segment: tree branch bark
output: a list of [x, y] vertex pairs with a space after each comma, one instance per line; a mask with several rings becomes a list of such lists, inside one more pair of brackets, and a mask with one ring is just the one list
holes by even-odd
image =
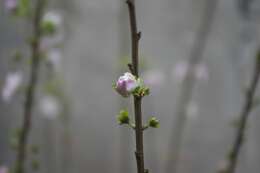
[[246, 126], [250, 113], [253, 107], [255, 91], [256, 91], [259, 80], [260, 72], [260, 50], [258, 50], [255, 61], [255, 65], [253, 74], [249, 87], [246, 92], [245, 97], [245, 101], [242, 109], [239, 118], [238, 128], [236, 134], [235, 139], [230, 152], [228, 156], [228, 162], [226, 170], [223, 171], [226, 173], [234, 173], [236, 167], [239, 154], [240, 151], [244, 141]]
[[218, 0], [214, 0], [212, 1], [207, 1], [203, 11], [202, 16], [201, 23], [198, 30], [192, 47], [190, 53], [188, 61], [189, 67], [188, 72], [185, 78], [182, 83], [181, 92], [178, 99], [176, 111], [174, 115], [176, 117], [173, 124], [172, 136], [170, 138], [169, 149], [168, 149], [170, 153], [167, 160], [166, 165], [166, 172], [170, 171], [174, 173], [177, 172], [178, 163], [180, 155], [181, 145], [183, 140], [184, 132], [186, 125], [187, 117], [186, 112], [187, 106], [192, 98], [193, 90], [196, 81], [193, 73], [195, 66], [201, 62], [203, 58], [203, 53], [205, 49], [208, 37], [211, 31]]
[[[135, 130], [136, 140], [136, 150], [135, 152], [137, 164], [137, 172], [140, 173], [145, 173], [144, 165], [144, 161], [143, 140], [143, 136], [142, 115], [142, 111], [141, 107], [142, 103], [142, 99], [143, 98], [134, 96], [134, 104], [135, 122], [136, 126]], [[138, 62], [139, 42], [141, 35], [141, 33], [137, 31], [136, 13], [135, 4], [135, 0], [127, 0], [126, 2], [128, 6], [131, 33], [132, 49], [132, 61], [131, 68], [132, 66], [131, 70], [134, 76], [139, 77], [138, 68]]]
[[40, 60], [40, 41], [41, 35], [40, 24], [45, 4], [45, 0], [38, 0], [36, 3], [34, 14], [32, 19], [33, 29], [33, 36], [31, 44], [31, 58], [32, 62], [31, 65], [30, 78], [27, 90], [26, 91], [26, 99], [24, 105], [23, 122], [20, 135], [19, 134], [18, 144], [18, 148], [17, 155], [15, 163], [15, 173], [24, 173], [25, 171], [25, 163], [27, 155], [27, 145], [30, 129], [31, 131], [32, 112], [33, 104], [34, 100], [35, 90], [37, 83], [39, 70]]

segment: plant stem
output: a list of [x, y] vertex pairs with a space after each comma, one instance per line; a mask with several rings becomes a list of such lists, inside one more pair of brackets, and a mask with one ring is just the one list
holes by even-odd
[[260, 73], [260, 49], [257, 53], [255, 61], [255, 65], [253, 75], [248, 89], [245, 95], [245, 101], [240, 115], [237, 132], [236, 131], [236, 136], [228, 158], [228, 165], [225, 171], [225, 173], [234, 173], [237, 163], [238, 156], [242, 146], [244, 139], [247, 121], [251, 111], [253, 107], [254, 99], [255, 92], [258, 84]]
[[[137, 172], [140, 173], [145, 173], [144, 164], [143, 140], [143, 135], [142, 114], [141, 106], [142, 102], [142, 99], [143, 98], [134, 96], [134, 104], [135, 122], [136, 126], [135, 130], [136, 140], [136, 150], [135, 152], [137, 164]], [[141, 35], [141, 33], [137, 31], [136, 13], [135, 6], [135, 0], [127, 0], [126, 3], [128, 4], [129, 14], [131, 32], [132, 50], [132, 62], [130, 70], [131, 70], [133, 74], [137, 77], [139, 76], [138, 71], [138, 50], [139, 42]]]
[[188, 61], [189, 66], [188, 73], [182, 83], [181, 90], [178, 100], [176, 111], [174, 115], [176, 117], [173, 124], [173, 132], [170, 141], [168, 150], [170, 153], [168, 156], [168, 160], [166, 164], [166, 172], [170, 171], [174, 173], [177, 172], [178, 163], [180, 155], [181, 145], [183, 140], [184, 132], [186, 125], [187, 117], [186, 112], [187, 106], [192, 98], [193, 90], [196, 80], [193, 74], [196, 65], [200, 63], [202, 60], [208, 37], [212, 28], [212, 24], [213, 22], [218, 0], [211, 1], [207, 1], [203, 11], [202, 16], [201, 23], [197, 32], [195, 40], [191, 49]]
[[33, 36], [31, 44], [31, 58], [32, 62], [31, 65], [30, 78], [27, 90], [26, 91], [26, 99], [24, 104], [23, 123], [19, 137], [17, 155], [15, 163], [15, 173], [24, 173], [25, 171], [25, 163], [27, 155], [27, 145], [29, 134], [31, 128], [32, 114], [32, 109], [34, 100], [35, 90], [38, 78], [39, 69], [40, 61], [40, 47], [39, 49], [41, 35], [40, 26], [40, 22], [42, 17], [43, 9], [45, 5], [45, 0], [38, 0], [36, 3], [35, 9], [32, 20], [33, 28]]

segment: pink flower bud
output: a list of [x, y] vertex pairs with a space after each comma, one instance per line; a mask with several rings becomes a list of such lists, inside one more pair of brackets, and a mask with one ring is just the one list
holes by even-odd
[[124, 97], [126, 97], [130, 96], [131, 92], [133, 92], [139, 85], [139, 83], [135, 76], [128, 72], [124, 73], [124, 75], [119, 77], [118, 82], [117, 80], [115, 88], [118, 93]]
[[4, 166], [0, 166], [0, 173], [8, 173], [9, 171], [9, 169], [8, 168]]
[[16, 10], [18, 4], [17, 0], [5, 0], [5, 7], [8, 11], [12, 11]]

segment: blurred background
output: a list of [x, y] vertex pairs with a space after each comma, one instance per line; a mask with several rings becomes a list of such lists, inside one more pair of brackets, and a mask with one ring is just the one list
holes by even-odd
[[[160, 121], [160, 129], [148, 129], [144, 135], [145, 163], [150, 172], [159, 173], [205, 173], [214, 172], [225, 164], [224, 160], [233, 141], [235, 129], [234, 125], [243, 104], [243, 92], [252, 75], [255, 52], [259, 46], [260, 26], [260, 0], [136, 0], [138, 26], [142, 34], [140, 45], [141, 76], [151, 90], [151, 94], [143, 99], [143, 113], [145, 122], [152, 116], [156, 116]], [[58, 35], [48, 39], [56, 44], [48, 53], [49, 61], [42, 62], [39, 85], [37, 89], [32, 128], [29, 145], [39, 146], [39, 155], [29, 154], [29, 160], [39, 160], [41, 173], [74, 173], [87, 172], [128, 173], [137, 172], [134, 153], [135, 140], [133, 131], [126, 127], [120, 127], [116, 121], [116, 116], [121, 108], [127, 108], [132, 113], [132, 99], [121, 98], [112, 88], [112, 83], [128, 69], [126, 64], [130, 61], [130, 33], [127, 7], [124, 0], [50, 0], [47, 11], [52, 11], [61, 26]], [[28, 47], [24, 40], [31, 34], [25, 22], [10, 17], [1, 3], [0, 8], [0, 85], [3, 90], [7, 76], [13, 73], [23, 75], [20, 81], [26, 84], [28, 80]], [[15, 157], [15, 151], [11, 149], [13, 131], [21, 125], [24, 95], [20, 89], [10, 100], [2, 96], [0, 100], [0, 165], [11, 166]], [[246, 140], [239, 157], [237, 173], [260, 173], [260, 137], [258, 133], [260, 129], [259, 109], [255, 109], [250, 116], [246, 133]], [[18, 63], [11, 58], [15, 50], [24, 50], [24, 59]], [[192, 68], [192, 74], [188, 74], [188, 68]], [[51, 63], [56, 68], [50, 68]]]

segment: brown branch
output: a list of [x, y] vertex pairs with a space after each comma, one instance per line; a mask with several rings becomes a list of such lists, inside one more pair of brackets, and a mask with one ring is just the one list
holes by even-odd
[[212, 28], [212, 24], [214, 20], [214, 17], [218, 1], [219, 0], [214, 0], [212, 1], [207, 1], [203, 11], [202, 16], [201, 23], [198, 30], [192, 47], [190, 53], [188, 61], [189, 66], [188, 73], [182, 83], [181, 92], [178, 99], [176, 111], [174, 115], [176, 117], [174, 120], [171, 139], [170, 140], [168, 152], [169, 150], [170, 154], [168, 156], [168, 160], [166, 163], [166, 170], [165, 172], [169, 171], [173, 172], [177, 172], [178, 163], [180, 155], [181, 145], [183, 141], [184, 132], [186, 125], [187, 117], [186, 112], [187, 106], [191, 99], [192, 98], [193, 90], [196, 80], [194, 75], [192, 74], [196, 65], [202, 61], [204, 50], [205, 50], [208, 37]]
[[237, 163], [238, 156], [244, 141], [244, 139], [247, 121], [251, 111], [253, 107], [254, 98], [255, 92], [257, 88], [258, 83], [260, 74], [260, 50], [258, 50], [256, 57], [254, 70], [250, 85], [245, 95], [245, 102], [244, 104], [241, 112], [237, 130], [235, 139], [232, 147], [230, 152], [228, 156], [228, 162], [226, 170], [222, 170], [219, 172], [230, 173], [234, 173]]
[[[135, 122], [136, 126], [135, 130], [136, 140], [136, 152], [135, 152], [137, 164], [137, 172], [139, 173], [143, 173], [147, 172], [144, 168], [144, 162], [143, 141], [143, 135], [142, 114], [141, 106], [142, 102], [142, 99], [143, 98], [134, 96], [134, 104]], [[129, 14], [131, 32], [132, 50], [132, 64], [128, 67], [132, 67], [130, 69], [135, 76], [137, 77], [139, 76], [138, 71], [138, 55], [139, 49], [138, 51], [139, 42], [141, 35], [141, 33], [137, 31], [136, 13], [135, 6], [135, 0], [127, 0], [126, 3], [128, 4]]]
[[39, 49], [40, 40], [41, 36], [40, 23], [42, 17], [43, 9], [45, 5], [45, 0], [38, 0], [36, 4], [35, 11], [32, 19], [33, 27], [33, 36], [31, 44], [31, 58], [32, 62], [31, 64], [30, 79], [26, 93], [26, 99], [24, 104], [23, 123], [19, 137], [17, 155], [15, 163], [15, 173], [24, 173], [25, 171], [25, 163], [27, 155], [27, 145], [29, 134], [31, 128], [32, 114], [32, 109], [34, 100], [35, 90], [36, 87], [39, 70], [40, 60], [40, 47]]

